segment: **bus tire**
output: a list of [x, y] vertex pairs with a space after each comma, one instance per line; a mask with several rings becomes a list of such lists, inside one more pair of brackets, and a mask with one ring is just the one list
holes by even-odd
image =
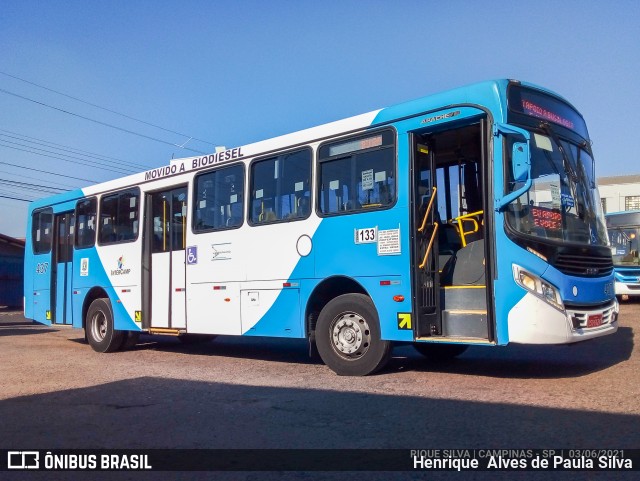
[[104, 353], [117, 351], [122, 346], [125, 334], [125, 331], [115, 330], [110, 302], [104, 298], [98, 298], [93, 301], [88, 309], [85, 324], [85, 334], [88, 342], [94, 351]]
[[467, 345], [459, 344], [447, 344], [425, 343], [414, 343], [413, 346], [418, 352], [431, 361], [444, 361], [452, 359], [460, 355], [466, 351], [468, 347]]
[[316, 326], [315, 335], [316, 345], [320, 356], [326, 365], [339, 375], [350, 376], [363, 376], [371, 374], [382, 368], [387, 362], [391, 353], [391, 342], [382, 340], [378, 316], [374, 304], [368, 296], [361, 294], [344, 294], [333, 299], [327, 303], [320, 313]]

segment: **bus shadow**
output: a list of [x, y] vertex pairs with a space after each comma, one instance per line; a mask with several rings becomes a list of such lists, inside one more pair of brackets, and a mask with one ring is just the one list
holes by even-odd
[[628, 327], [620, 327], [615, 334], [580, 343], [565, 345], [509, 345], [502, 347], [471, 347], [457, 358], [445, 361], [432, 361], [413, 355], [414, 348], [406, 346], [393, 352], [400, 356], [405, 353], [405, 358], [394, 359], [388, 369], [393, 370], [410, 370], [414, 371], [452, 373], [464, 375], [483, 376], [503, 378], [528, 378], [551, 379], [581, 376], [607, 369], [631, 358], [634, 346], [634, 338], [633, 329]]
[[0, 328], [4, 327], [23, 326], [38, 326], [38, 325], [42, 326], [42, 324], [37, 323], [33, 321], [21, 320], [23, 321], [12, 321], [8, 322], [4, 320], [0, 321]]
[[213, 356], [301, 364], [322, 364], [319, 359], [309, 357], [308, 341], [303, 339], [219, 336], [213, 341], [191, 344], [184, 344], [175, 337], [146, 335], [142, 334], [139, 343], [132, 349], [137, 350], [149, 350], [169, 352], [177, 352], [203, 356]]
[[[218, 449], [359, 448], [449, 449], [581, 448], [624, 449], [640, 446], [640, 419], [638, 415], [469, 400], [441, 399], [437, 397], [319, 389], [249, 385], [155, 377], [139, 377], [90, 386], [0, 400], [0, 437], [10, 445], [44, 449], [132, 449], [149, 448]], [[367, 479], [396, 479], [397, 473], [367, 473]], [[496, 479], [496, 472], [476, 472], [473, 479]], [[176, 479], [156, 472], [154, 479]], [[622, 473], [616, 472], [616, 479], [622, 479]], [[638, 474], [629, 473], [629, 480]]]
[[43, 334], [47, 333], [56, 332], [56, 329], [52, 329], [48, 327], [31, 327], [30, 323], [28, 328], [23, 328], [26, 326], [18, 327], [14, 326], [8, 327], [0, 326], [0, 337], [19, 336], [39, 334]]
[[[515, 345], [488, 347], [473, 346], [457, 358], [445, 361], [434, 361], [424, 358], [410, 345], [395, 345], [390, 363], [380, 374], [402, 371], [454, 373], [462, 375], [507, 378], [530, 378], [549, 379], [581, 376], [607, 369], [630, 358], [634, 347], [633, 328], [621, 327], [616, 334], [576, 344], [555, 346]], [[138, 344], [130, 349], [136, 351], [146, 350], [214, 357], [222, 357], [294, 364], [323, 364], [318, 357], [309, 357], [308, 341], [300, 339], [218, 336], [215, 340], [196, 344], [184, 344], [174, 337], [142, 334]], [[85, 338], [70, 339], [79, 343], [86, 344]]]

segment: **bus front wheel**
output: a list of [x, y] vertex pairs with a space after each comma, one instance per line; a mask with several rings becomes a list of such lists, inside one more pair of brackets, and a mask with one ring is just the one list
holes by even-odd
[[383, 367], [387, 362], [391, 353], [391, 345], [390, 341], [381, 340], [381, 332], [377, 312], [373, 303], [369, 297], [362, 294], [345, 294], [332, 299], [321, 311], [316, 325], [315, 338], [318, 351], [325, 364], [339, 375], [362, 376], [374, 373]]
[[113, 317], [110, 304], [108, 300], [103, 298], [98, 298], [93, 301], [88, 309], [85, 324], [85, 332], [87, 340], [91, 347], [97, 352], [103, 353], [117, 351], [123, 344], [125, 331], [119, 331], [114, 329]]

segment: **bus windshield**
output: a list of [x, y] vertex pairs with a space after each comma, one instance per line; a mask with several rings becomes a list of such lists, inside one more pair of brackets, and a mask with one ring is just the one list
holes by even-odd
[[609, 227], [609, 236], [611, 247], [614, 266], [640, 266], [640, 261], [639, 256], [640, 226], [631, 226]]
[[[606, 226], [594, 175], [594, 165], [593, 158], [584, 147], [558, 137], [548, 125], [540, 131], [531, 131], [531, 169], [532, 187], [508, 206], [506, 217], [511, 228], [520, 233], [550, 240], [576, 244], [604, 246], [608, 244]], [[511, 179], [508, 190], [513, 192], [523, 186], [523, 181]], [[508, 145], [508, 152], [512, 151]]]

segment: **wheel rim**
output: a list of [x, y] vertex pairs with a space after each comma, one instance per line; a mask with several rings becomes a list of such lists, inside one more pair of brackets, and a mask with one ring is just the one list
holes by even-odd
[[106, 334], [108, 325], [106, 317], [102, 311], [98, 311], [93, 315], [91, 324], [92, 334], [95, 339], [100, 342], [105, 339]]
[[331, 340], [331, 344], [336, 353], [343, 358], [349, 360], [362, 357], [368, 350], [371, 344], [371, 332], [368, 323], [360, 314], [353, 312], [345, 312], [340, 314], [332, 321], [330, 330]]

